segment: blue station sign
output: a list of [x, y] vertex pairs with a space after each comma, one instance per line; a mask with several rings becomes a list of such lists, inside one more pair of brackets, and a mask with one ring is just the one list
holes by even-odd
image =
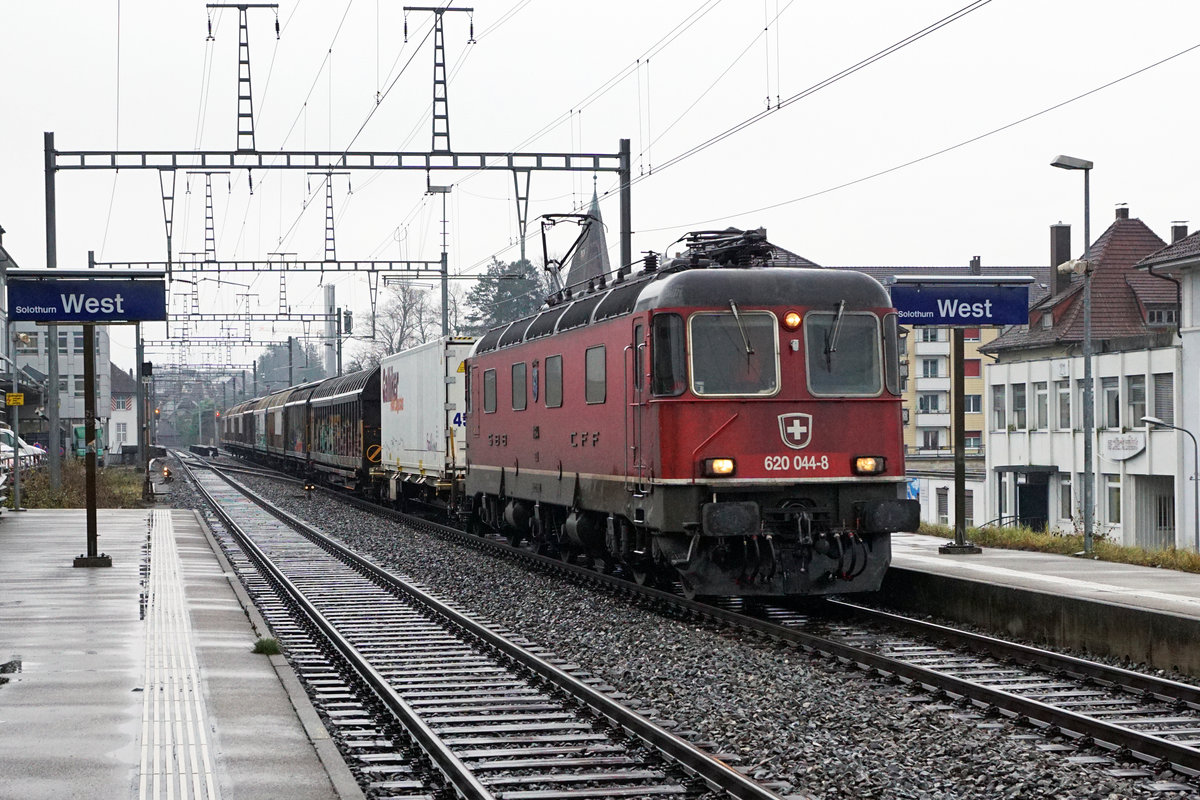
[[109, 279], [101, 277], [94, 279], [61, 279], [42, 276], [35, 278], [21, 276], [16, 272], [10, 272], [8, 279], [8, 312], [11, 320], [50, 323], [94, 323], [113, 324], [166, 320], [166, 288], [163, 278]]
[[1026, 285], [946, 283], [898, 283], [890, 287], [893, 306], [897, 309], [900, 324], [912, 326], [920, 325], [941, 326], [997, 326], [1028, 323], [1028, 289]]

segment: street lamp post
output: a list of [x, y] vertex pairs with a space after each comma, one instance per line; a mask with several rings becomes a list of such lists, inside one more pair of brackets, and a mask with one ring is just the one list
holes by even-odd
[[[12, 416], [10, 421], [13, 435], [13, 467], [14, 511], [26, 511], [21, 506], [20, 477], [20, 447], [18, 406], [11, 406]], [[18, 368], [15, 359], [15, 346], [9, 360], [12, 370], [13, 393], [19, 393]], [[19, 342], [27, 345], [31, 340], [27, 333], [20, 332], [12, 335], [9, 339], [14, 345]]]
[[1200, 447], [1195, 436], [1188, 430], [1168, 423], [1158, 418], [1144, 415], [1140, 420], [1153, 426], [1171, 429], [1182, 432], [1190, 438], [1193, 445], [1194, 469], [1192, 478], [1194, 494], [1194, 504], [1195, 546], [1197, 552], [1200, 553]]
[[1087, 260], [1090, 249], [1090, 173], [1094, 162], [1064, 155], [1060, 155], [1051, 162], [1051, 166], [1069, 170], [1082, 170], [1084, 174], [1084, 283], [1083, 297], [1084, 333], [1083, 349], [1084, 363], [1084, 402], [1083, 417], [1084, 439], [1084, 554], [1090, 555], [1093, 548], [1093, 532], [1095, 509], [1093, 471], [1093, 439], [1095, 432], [1092, 363], [1091, 289], [1091, 263]]

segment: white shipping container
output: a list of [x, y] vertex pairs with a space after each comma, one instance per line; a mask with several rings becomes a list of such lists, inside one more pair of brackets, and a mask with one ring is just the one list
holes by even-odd
[[381, 362], [381, 466], [389, 472], [438, 480], [465, 469], [465, 361], [475, 340], [468, 337], [443, 337], [436, 340], [384, 358]]

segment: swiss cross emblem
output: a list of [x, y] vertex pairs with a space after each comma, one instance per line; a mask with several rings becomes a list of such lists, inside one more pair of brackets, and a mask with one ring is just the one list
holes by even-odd
[[781, 437], [785, 445], [793, 449], [802, 449], [809, 444], [811, 437], [812, 417], [808, 414], [798, 413], [782, 414], [778, 418]]

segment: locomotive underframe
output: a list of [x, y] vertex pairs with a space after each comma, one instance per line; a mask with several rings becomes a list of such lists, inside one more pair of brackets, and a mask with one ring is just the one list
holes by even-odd
[[[640, 579], [680, 580], [689, 593], [709, 595], [822, 594], [878, 590], [890, 560], [890, 532], [915, 529], [919, 510], [915, 502], [897, 499], [899, 488], [895, 480], [866, 483], [860, 481], [770, 484], [652, 484], [636, 487], [618, 478], [536, 470], [472, 466], [468, 471], [465, 490], [470, 518], [508, 536], [514, 542], [524, 538], [569, 554], [581, 552], [606, 561], [622, 563]], [[666, 520], [682, 521], [676, 529], [668, 529]]]

